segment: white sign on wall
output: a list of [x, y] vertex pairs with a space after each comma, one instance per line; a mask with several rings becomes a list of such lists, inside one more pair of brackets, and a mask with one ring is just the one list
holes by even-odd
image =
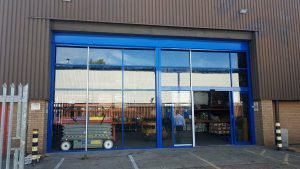
[[253, 104], [254, 111], [259, 111], [259, 105], [257, 101], [256, 100]]
[[40, 110], [40, 103], [31, 103], [31, 110], [35, 111]]

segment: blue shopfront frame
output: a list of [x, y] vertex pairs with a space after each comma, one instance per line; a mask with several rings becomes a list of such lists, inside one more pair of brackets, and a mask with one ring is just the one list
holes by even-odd
[[[53, 109], [55, 89], [55, 78], [56, 48], [58, 46], [74, 46], [93, 47], [118, 48], [151, 49], [155, 50], [156, 56], [156, 63], [155, 67], [156, 79], [155, 86], [156, 108], [157, 112], [156, 116], [157, 134], [157, 139], [156, 148], [163, 148], [162, 137], [162, 123], [161, 118], [162, 114], [161, 109], [161, 91], [205, 91], [213, 90], [218, 91], [229, 91], [231, 100], [234, 91], [241, 92], [247, 92], [249, 97], [249, 112], [250, 142], [237, 142], [234, 130], [235, 123], [234, 118], [231, 117], [231, 126], [233, 126], [231, 130], [231, 138], [230, 143], [235, 145], [244, 144], [255, 144], [254, 112], [252, 107], [253, 103], [250, 60], [248, 41], [243, 41], [216, 39], [186, 38], [178, 37], [145, 36], [127, 35], [105, 34], [68, 33], [64, 32], [52, 32], [51, 51], [50, 89], [49, 97], [48, 116], [47, 152], [53, 152], [52, 147], [52, 133], [53, 113]], [[188, 50], [209, 51], [232, 52], [242, 52], [246, 53], [247, 61], [248, 87], [193, 87], [192, 89], [184, 87], [179, 88], [173, 87], [161, 87], [161, 76], [160, 72], [161, 68], [160, 59], [160, 55], [161, 49], [173, 49]], [[233, 102], [230, 105], [230, 110], [233, 111]], [[122, 137], [122, 143], [124, 143], [124, 137]], [[122, 62], [122, 67], [124, 68], [124, 62]], [[122, 100], [124, 95], [122, 89]], [[124, 103], [122, 103], [122, 110], [124, 106]], [[232, 77], [229, 78], [232, 82]], [[124, 81], [121, 85], [124, 86]]]

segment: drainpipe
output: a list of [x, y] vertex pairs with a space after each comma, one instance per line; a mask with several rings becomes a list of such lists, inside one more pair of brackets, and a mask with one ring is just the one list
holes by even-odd
[[275, 122], [278, 122], [279, 124], [279, 102], [277, 99], [275, 102]]

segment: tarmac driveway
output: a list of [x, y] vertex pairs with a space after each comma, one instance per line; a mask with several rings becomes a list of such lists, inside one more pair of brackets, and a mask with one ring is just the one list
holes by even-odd
[[49, 154], [36, 165], [27, 165], [25, 169], [105, 169], [199, 169], [205, 168], [210, 169], [269, 169], [274, 168], [291, 169], [300, 168], [300, 153], [296, 153], [287, 151], [278, 151], [259, 146], [202, 146], [204, 147], [190, 148], [162, 149], [132, 150], [100, 151], [90, 152], [87, 153], [87, 158], [84, 158], [85, 153], [79, 152], [57, 153], [53, 153]]

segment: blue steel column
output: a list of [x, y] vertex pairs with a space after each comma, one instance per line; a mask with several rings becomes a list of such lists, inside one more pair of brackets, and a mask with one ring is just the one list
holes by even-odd
[[161, 103], [161, 97], [160, 80], [161, 79], [160, 72], [160, 49], [158, 48], [156, 48], [156, 81], [155, 86], [156, 84], [156, 117], [156, 121], [157, 143], [157, 147], [160, 148], [161, 148], [163, 144], [162, 143], [162, 120]]
[[121, 132], [121, 138], [122, 136], [121, 140], [122, 139], [121, 146], [122, 148], [126, 147], [124, 145], [124, 119], [125, 121], [124, 116], [125, 116], [124, 107], [124, 70], [125, 72], [124, 63], [124, 49], [122, 49], [122, 122], [121, 127], [122, 125], [121, 129], [122, 127]]
[[55, 35], [53, 34], [51, 35], [53, 36], [52, 39], [51, 56], [50, 61], [51, 59], [50, 74], [50, 89], [48, 105], [48, 116], [47, 139], [47, 152], [51, 152], [52, 150], [52, 133], [53, 127], [52, 129], [53, 123], [53, 114], [54, 98], [55, 92], [54, 88], [55, 82], [55, 55], [56, 47], [54, 42], [53, 41]]
[[[234, 103], [233, 92], [235, 91], [231, 90], [233, 91], [229, 91], [229, 94], [230, 98], [229, 96], [230, 101], [229, 99], [230, 105], [230, 137], [231, 135], [230, 143], [232, 144], [236, 144], [236, 140], [235, 131], [236, 131], [235, 126], [234, 107]], [[233, 87], [232, 72], [233, 72], [232, 69], [232, 65], [231, 60], [232, 62], [231, 55], [232, 57], [231, 51], [229, 55], [230, 71], [230, 78], [231, 88]]]
[[174, 126], [175, 128], [174, 119], [175, 107], [175, 103], [174, 103], [172, 98], [172, 102], [170, 106], [171, 106], [171, 114], [172, 128], [171, 130], [172, 134], [172, 147], [175, 147], [176, 142], [175, 137], [175, 132], [174, 134], [175, 131]]
[[190, 93], [191, 103], [192, 119], [192, 145], [194, 148], [196, 143], [195, 128], [195, 117], [194, 102], [194, 95], [193, 90], [192, 79], [193, 81], [192, 72], [192, 52], [190, 49], [189, 54], [189, 65], [190, 81]]
[[251, 70], [250, 55], [249, 50], [249, 46], [248, 49], [246, 53], [247, 60], [247, 64], [248, 84], [248, 93], [249, 97], [248, 101], [249, 105], [250, 125], [250, 130], [251, 144], [255, 144], [256, 140], [255, 131], [254, 114], [253, 105], [253, 96], [252, 91]]
[[235, 124], [234, 109], [234, 102], [233, 95], [234, 91], [229, 91], [230, 111], [230, 134], [231, 138], [230, 143], [232, 144], [236, 144], [235, 128]]

